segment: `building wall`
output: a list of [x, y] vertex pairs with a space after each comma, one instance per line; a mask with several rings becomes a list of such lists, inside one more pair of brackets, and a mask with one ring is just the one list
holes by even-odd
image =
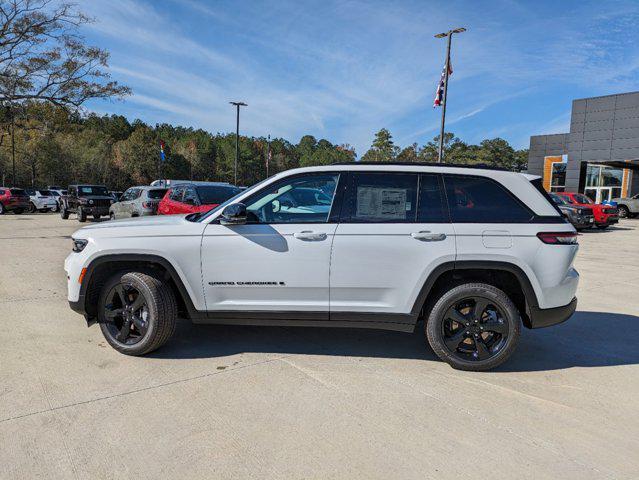
[[[582, 162], [604, 163], [612, 161], [639, 160], [639, 92], [628, 93], [574, 100], [572, 106], [570, 132], [565, 134], [541, 135], [531, 137], [529, 155], [528, 173], [544, 176], [545, 157], [567, 154], [566, 187], [567, 191], [579, 191], [581, 167]], [[630, 192], [639, 192], [639, 170], [627, 178]]]
[[566, 145], [568, 134], [553, 134], [549, 135], [544, 135], [532, 136], [530, 145], [528, 163], [528, 173], [543, 176], [545, 163], [544, 160], [546, 156], [560, 156], [566, 154]]
[[585, 161], [592, 162], [621, 161], [639, 159], [639, 92], [574, 100], [572, 106], [571, 125], [566, 144], [568, 157], [566, 184], [568, 190], [577, 191], [579, 184], [580, 163]]

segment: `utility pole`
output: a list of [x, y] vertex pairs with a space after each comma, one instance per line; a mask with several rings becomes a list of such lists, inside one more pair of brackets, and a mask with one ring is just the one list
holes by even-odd
[[447, 38], [447, 50], [445, 64], [445, 70], [444, 89], [442, 105], [442, 109], [440, 133], [439, 145], [438, 162], [441, 163], [443, 159], [443, 151], [445, 127], [445, 120], [447, 101], [447, 91], [450, 66], [450, 56], [452, 35], [456, 33], [461, 33], [467, 30], [462, 27], [454, 29], [435, 35], [435, 38]]
[[231, 104], [236, 106], [236, 146], [236, 150], [234, 166], [234, 185], [238, 186], [237, 185], [237, 177], [239, 157], [239, 127], [240, 107], [248, 105], [243, 102], [228, 102]]
[[12, 183], [14, 187], [17, 186], [16, 181], [16, 173], [15, 150], [15, 128], [14, 111], [11, 107], [11, 139], [12, 161]]
[[267, 138], [267, 146], [266, 165], [266, 178], [270, 177], [269, 176], [269, 172], [270, 152], [270, 133]]

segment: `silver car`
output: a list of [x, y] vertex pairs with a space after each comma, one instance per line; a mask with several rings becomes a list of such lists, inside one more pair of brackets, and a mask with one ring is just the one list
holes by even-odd
[[139, 186], [133, 187], [126, 190], [119, 199], [119, 201], [111, 205], [109, 212], [110, 219], [115, 219], [135, 217], [152, 215], [156, 215], [159, 203], [168, 189], [151, 186]]
[[612, 200], [617, 203], [619, 213], [619, 217], [624, 218], [631, 218], [635, 216], [639, 215], [639, 194], [633, 195], [635, 196], [624, 198], [616, 198]]

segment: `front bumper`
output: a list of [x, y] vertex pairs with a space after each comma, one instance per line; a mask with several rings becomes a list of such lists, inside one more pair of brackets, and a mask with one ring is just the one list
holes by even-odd
[[105, 206], [100, 206], [82, 205], [81, 207], [83, 211], [84, 212], [88, 215], [110, 216], [109, 215], [109, 208], [111, 207]]
[[569, 304], [555, 308], [543, 309], [534, 306], [530, 308], [529, 314], [530, 324], [532, 329], [547, 327], [561, 323], [569, 319], [575, 311], [577, 306], [577, 298], [575, 297]]

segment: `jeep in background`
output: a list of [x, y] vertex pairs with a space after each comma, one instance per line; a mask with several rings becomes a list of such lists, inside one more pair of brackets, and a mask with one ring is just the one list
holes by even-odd
[[97, 185], [86, 185], [69, 185], [66, 195], [60, 197], [60, 215], [62, 219], [68, 219], [70, 213], [76, 214], [79, 222], [85, 222], [89, 215], [97, 220], [104, 216], [109, 216], [109, 208], [114, 201], [112, 197], [105, 186]]
[[592, 209], [594, 217], [594, 223], [596, 227], [603, 230], [619, 222], [618, 209], [614, 206], [603, 204], [598, 204], [594, 202], [586, 195], [581, 193], [563, 192], [556, 192], [556, 195], [560, 196], [571, 206], [587, 207]]
[[619, 218], [632, 218], [639, 215], [639, 193], [631, 197], [617, 198], [613, 199], [613, 202], [616, 202], [619, 213]]
[[554, 193], [549, 193], [550, 196], [562, 213], [577, 230], [588, 229], [592, 228], [594, 224], [593, 208], [574, 205], [572, 205], [566, 201], [563, 197]]
[[455, 368], [478, 371], [492, 369], [506, 360], [516, 348], [522, 325], [528, 328], [547, 327], [567, 320], [575, 310], [579, 276], [572, 264], [578, 249], [576, 231], [553, 204], [537, 176], [474, 167], [360, 162], [287, 170], [251, 187], [208, 212], [183, 215], [164, 215], [100, 223], [82, 228], [72, 235], [73, 250], [65, 261], [70, 307], [84, 315], [89, 324], [98, 323], [107, 342], [121, 353], [140, 356], [161, 347], [173, 335], [179, 314], [197, 323], [375, 328], [411, 332], [424, 320], [424, 337], [437, 355]]

